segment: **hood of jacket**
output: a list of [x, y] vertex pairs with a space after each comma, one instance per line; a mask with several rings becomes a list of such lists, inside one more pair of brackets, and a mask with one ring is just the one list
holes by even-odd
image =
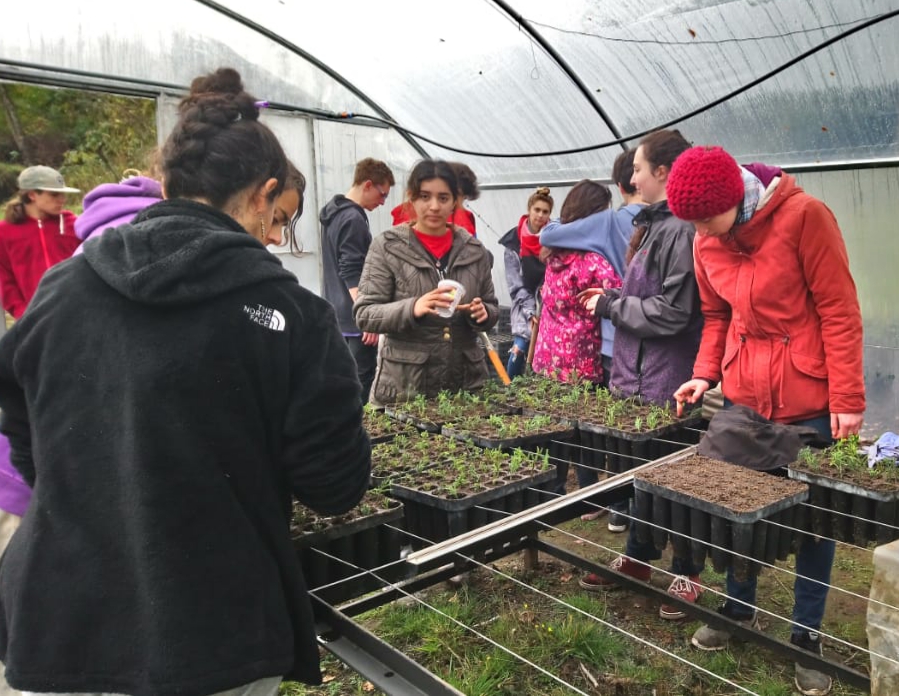
[[335, 216], [342, 212], [355, 209], [362, 215], [365, 216], [365, 210], [359, 205], [342, 194], [338, 194], [333, 197], [324, 207], [321, 211], [319, 221], [324, 225], [329, 224]]
[[132, 223], [113, 228], [84, 247], [84, 258], [97, 275], [114, 290], [130, 300], [144, 304], [166, 306], [186, 304], [205, 300], [234, 290], [268, 281], [296, 282], [296, 277], [282, 267], [281, 262], [227, 214], [206, 205], [180, 198], [161, 202], [143, 210]]
[[526, 213], [519, 220], [518, 224], [506, 232], [498, 241], [500, 245], [520, 255], [520, 250], [521, 244], [519, 236], [519, 230], [523, 222], [529, 217]]
[[721, 243], [742, 253], [752, 254], [756, 251], [761, 243], [765, 228], [764, 223], [785, 203], [792, 197], [803, 193], [802, 189], [796, 185], [795, 178], [787, 174], [783, 174], [777, 184], [766, 198], [763, 204], [757, 207], [751, 218], [746, 222], [733, 228], [732, 232], [720, 238]]
[[162, 199], [161, 184], [147, 177], [138, 176], [127, 179], [120, 183], [102, 184], [91, 191], [84, 197], [83, 212], [75, 223], [75, 233], [83, 241], [95, 231], [131, 222], [138, 212]]
[[571, 251], [559, 251], [552, 253], [546, 261], [546, 265], [554, 271], [559, 272], [585, 253], [580, 251], [573, 250]]

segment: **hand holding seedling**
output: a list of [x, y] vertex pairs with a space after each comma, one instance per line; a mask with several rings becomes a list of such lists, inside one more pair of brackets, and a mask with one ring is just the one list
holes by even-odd
[[710, 383], [703, 379], [693, 379], [681, 385], [673, 396], [677, 403], [676, 415], [679, 418], [683, 417], [684, 407], [684, 403], [695, 404], [710, 387]]
[[863, 421], [863, 413], [831, 413], [831, 430], [833, 438], [839, 440], [850, 436], [859, 434]]

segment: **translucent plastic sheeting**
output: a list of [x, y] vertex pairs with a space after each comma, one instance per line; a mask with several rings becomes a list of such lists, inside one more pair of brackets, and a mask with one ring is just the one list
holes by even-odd
[[[599, 99], [623, 135], [645, 130], [700, 107], [736, 89], [862, 21], [899, 8], [897, 0], [842, 0], [833, 3], [814, 0], [635, 0], [625, 3], [615, 0], [576, 0], [550, 4], [537, 0], [516, 0], [515, 7], [552, 43], [590, 87], [599, 91]], [[741, 159], [789, 164], [894, 157], [899, 155], [899, 50], [895, 37], [899, 31], [899, 18], [891, 18], [837, 42], [738, 97], [678, 126], [694, 143], [721, 143]]]
[[[418, 0], [392, 0], [388, 3], [358, 2], [281, 2], [277, 0], [227, 0], [226, 6], [271, 28], [329, 65], [385, 108], [398, 123], [429, 138], [463, 149], [485, 152], [538, 152], [586, 145], [614, 138], [598, 114], [556, 63], [492, 3], [481, 0], [458, 0], [450, 6], [425, 6]], [[581, 178], [609, 171], [619, 148], [567, 157], [501, 160], [459, 155], [424, 142], [422, 146], [434, 155], [467, 162], [485, 182], [537, 181]], [[339, 103], [330, 108], [343, 109]]]
[[[385, 113], [404, 126], [442, 143], [479, 152], [538, 152], [590, 145], [612, 139], [610, 128], [563, 70], [512, 17], [491, 0], [458, 0], [450, 6], [424, 5], [416, 0], [302, 2], [298, 0], [226, 0], [220, 5], [239, 16], [230, 18], [199, 0], [162, 0], [149, 6], [97, 0], [85, 4], [32, 0], [0, 44], [0, 59], [185, 85], [194, 76], [224, 64], [240, 69], [249, 88], [262, 98], [302, 107], [367, 114]], [[582, 80], [619, 131], [627, 135], [659, 125], [727, 93], [857, 23], [899, 7], [899, 0], [630, 0], [538, 0], [511, 0], [510, 4], [545, 37]], [[899, 157], [899, 48], [894, 40], [899, 22], [895, 17], [838, 42], [752, 90], [679, 126], [693, 142], [722, 143], [743, 160], [756, 159], [781, 164]], [[469, 162], [485, 184], [544, 183], [607, 175], [618, 147], [567, 156], [497, 159], [455, 154], [422, 142], [431, 154]], [[290, 41], [355, 87], [355, 92], [321, 69], [239, 21], [243, 17]]]
[[[126, 3], [101, 0], [79, 3], [61, 3], [54, 0], [33, 0], [10, 16], [10, 28], [0, 43], [0, 59], [39, 64], [49, 69], [62, 68], [163, 83], [187, 86], [194, 77], [222, 66], [230, 66], [241, 72], [248, 90], [262, 98], [310, 108], [329, 109], [335, 106], [348, 111], [371, 111], [364, 101], [306, 60], [275, 44], [272, 40], [192, 0], [159, 0], [153, 3]], [[258, 11], [266, 3], [256, 3]]]

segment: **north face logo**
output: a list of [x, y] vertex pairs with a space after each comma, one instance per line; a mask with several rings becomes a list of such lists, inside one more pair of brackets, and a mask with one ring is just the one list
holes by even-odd
[[244, 311], [249, 317], [251, 321], [255, 323], [275, 331], [284, 331], [286, 327], [286, 321], [284, 317], [278, 310], [269, 308], [260, 304], [255, 307], [244, 306]]

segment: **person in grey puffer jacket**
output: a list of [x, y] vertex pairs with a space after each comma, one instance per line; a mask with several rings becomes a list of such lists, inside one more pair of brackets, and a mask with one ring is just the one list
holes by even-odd
[[[483, 348], [477, 342], [477, 334], [495, 325], [499, 312], [491, 275], [492, 257], [480, 241], [461, 228], [448, 226], [446, 220], [459, 193], [455, 175], [447, 163], [439, 160], [422, 160], [410, 172], [407, 195], [417, 215], [413, 224], [401, 224], [386, 231], [374, 240], [367, 255], [354, 308], [354, 319], [362, 331], [385, 334], [370, 398], [375, 405], [408, 400], [418, 394], [433, 396], [442, 390], [476, 389], [486, 381], [488, 375]], [[442, 279], [458, 281], [465, 289], [464, 302], [450, 318], [443, 318], [437, 311], [450, 306], [452, 298], [445, 289], [436, 289]]]

